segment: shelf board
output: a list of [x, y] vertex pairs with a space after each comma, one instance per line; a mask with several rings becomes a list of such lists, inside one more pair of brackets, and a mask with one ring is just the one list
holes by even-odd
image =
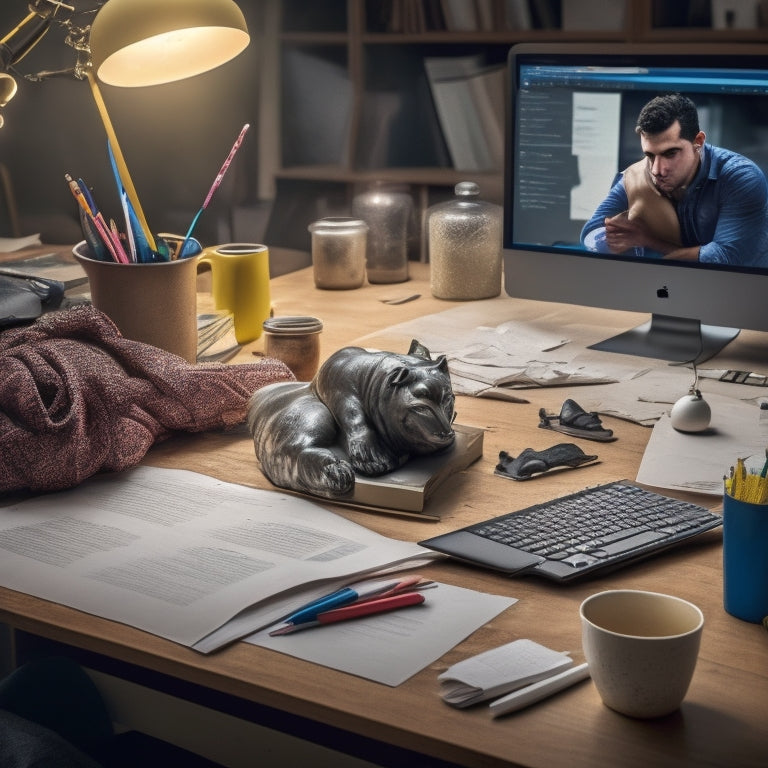
[[453, 168], [423, 167], [390, 167], [378, 169], [357, 169], [334, 165], [318, 165], [316, 166], [299, 166], [282, 168], [276, 172], [277, 178], [301, 180], [320, 180], [343, 183], [356, 182], [371, 182], [376, 181], [408, 183], [425, 185], [446, 186], [464, 180], [485, 180], [491, 182], [500, 178], [503, 170], [493, 171], [460, 171]]
[[623, 29], [588, 32], [580, 30], [553, 29], [483, 31], [459, 32], [385, 33], [363, 33], [360, 38], [362, 43], [368, 45], [380, 45], [427, 44], [434, 45], [483, 44], [512, 45], [516, 43], [537, 41], [541, 42], [622, 41], [627, 40], [627, 31]]
[[314, 46], [331, 45], [347, 45], [350, 39], [349, 33], [343, 32], [281, 32], [280, 37], [281, 43], [288, 43], [300, 45]]

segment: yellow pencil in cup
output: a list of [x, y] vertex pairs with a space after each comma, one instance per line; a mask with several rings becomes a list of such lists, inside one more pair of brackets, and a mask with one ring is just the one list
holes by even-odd
[[737, 459], [735, 467], [731, 467], [730, 480], [727, 490], [731, 497], [738, 500], [744, 500], [744, 491], [746, 483], [746, 469], [744, 459], [740, 457]]

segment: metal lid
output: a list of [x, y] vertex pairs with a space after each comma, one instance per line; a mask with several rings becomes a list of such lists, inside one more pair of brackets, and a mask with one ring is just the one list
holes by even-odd
[[309, 316], [279, 316], [277, 317], [271, 317], [264, 321], [263, 328], [265, 332], [276, 334], [305, 334], [318, 333], [322, 331], [323, 325], [322, 321], [317, 318]]
[[363, 232], [368, 230], [368, 226], [365, 221], [359, 218], [351, 217], [328, 217], [317, 220], [308, 226], [308, 230], [312, 233], [319, 233], [324, 234], [354, 232]]

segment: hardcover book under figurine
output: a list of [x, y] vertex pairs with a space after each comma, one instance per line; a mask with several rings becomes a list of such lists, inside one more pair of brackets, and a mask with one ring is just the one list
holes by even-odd
[[433, 361], [421, 347], [407, 355], [384, 352], [369, 352], [359, 347], [346, 347], [336, 352], [323, 364], [312, 382], [289, 382], [263, 387], [254, 394], [249, 404], [248, 423], [262, 471], [275, 486], [327, 498], [342, 499], [354, 492], [355, 474], [376, 477], [395, 470], [412, 458], [444, 451], [454, 445], [454, 399], [447, 362], [443, 356]]

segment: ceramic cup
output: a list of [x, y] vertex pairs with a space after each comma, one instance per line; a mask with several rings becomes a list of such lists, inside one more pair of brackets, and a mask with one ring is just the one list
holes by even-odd
[[212, 292], [216, 309], [232, 312], [236, 340], [241, 345], [261, 337], [264, 321], [270, 316], [269, 253], [266, 245], [246, 243], [229, 243], [205, 249], [198, 260], [198, 264], [210, 266], [212, 273]]
[[83, 241], [74, 247], [73, 254], [88, 276], [92, 304], [112, 320], [125, 338], [147, 343], [178, 355], [190, 362], [196, 362], [197, 346], [197, 294], [196, 290], [197, 258], [192, 258], [149, 264], [124, 264], [93, 259], [89, 246]]
[[693, 604], [677, 597], [652, 592], [628, 590], [615, 590], [598, 593], [584, 600], [580, 608], [583, 648], [592, 678], [603, 701], [609, 708], [631, 717], [652, 718], [670, 714], [679, 708], [687, 692], [697, 660], [703, 624], [703, 613]]

